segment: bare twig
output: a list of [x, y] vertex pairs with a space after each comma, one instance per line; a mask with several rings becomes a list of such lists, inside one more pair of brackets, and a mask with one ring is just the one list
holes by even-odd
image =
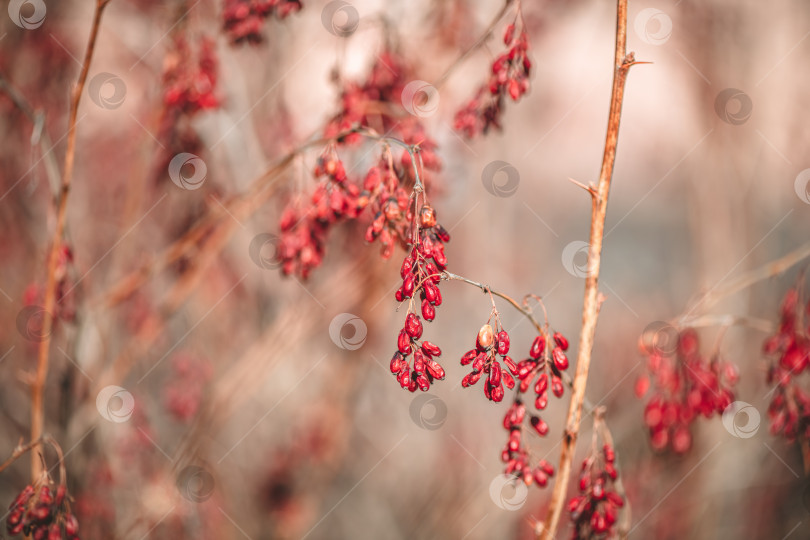
[[740, 276], [722, 288], [715, 288], [705, 293], [689, 311], [679, 319], [680, 326], [692, 325], [689, 315], [699, 308], [703, 311], [707, 310], [721, 300], [753, 285], [760, 281], [771, 278], [784, 272], [801, 262], [810, 257], [810, 243], [806, 243], [780, 258], [765, 264]]
[[[103, 11], [109, 0], [97, 0], [96, 6], [82, 68], [76, 85], [73, 90], [70, 104], [69, 127], [63, 174], [58, 195], [56, 224], [52, 238], [47, 270], [47, 278], [44, 295], [43, 339], [39, 345], [36, 375], [31, 385], [32, 404], [31, 409], [31, 441], [37, 441], [41, 438], [44, 421], [43, 391], [47, 376], [50, 345], [57, 285], [56, 272], [66, 219], [67, 198], [70, 192], [75, 157], [76, 137], [76, 129], [78, 110], [93, 54]], [[41, 470], [41, 462], [32, 454], [31, 466], [32, 478], [37, 478]]]
[[56, 197], [60, 183], [60, 176], [58, 166], [52, 152], [53, 146], [44, 124], [45, 120], [44, 113], [35, 109], [15, 87], [0, 72], [0, 91], [4, 92], [19, 110], [33, 123], [33, 127], [31, 141], [32, 145], [38, 143], [42, 154], [42, 158], [52, 191], [54, 197]]
[[434, 85], [438, 90], [446, 81], [455, 69], [460, 66], [469, 55], [482, 46], [491, 35], [497, 25], [506, 13], [510, 6], [513, 4], [514, 0], [505, 0], [504, 4], [501, 9], [493, 18], [489, 25], [477, 40], [454, 61], [437, 80]]
[[588, 272], [586, 278], [581, 331], [579, 343], [577, 363], [572, 395], [568, 412], [557, 477], [545, 522], [537, 537], [544, 540], [553, 539], [558, 528], [570, 475], [572, 462], [577, 440], [590, 365], [593, 342], [600, 305], [598, 286], [602, 244], [609, 191], [614, 167], [621, 115], [625, 82], [629, 69], [634, 64], [634, 55], [626, 53], [627, 15], [627, 0], [617, 0], [617, 19], [613, 83], [607, 132], [602, 164], [596, 192], [592, 197], [591, 226], [589, 243]]

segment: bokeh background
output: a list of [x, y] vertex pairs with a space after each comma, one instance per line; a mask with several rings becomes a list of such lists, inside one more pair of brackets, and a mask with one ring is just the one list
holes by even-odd
[[[222, 210], [272, 164], [320, 130], [339, 104], [334, 78], [362, 80], [387, 43], [394, 43], [419, 80], [435, 82], [484, 31], [502, 5], [497, 1], [350, 2], [334, 15], [360, 21], [349, 37], [336, 36], [322, 15], [328, 2], [305, 1], [301, 12], [264, 22], [263, 43], [232, 45], [222, 30], [222, 1], [113, 0], [105, 13], [89, 78], [108, 73], [120, 82], [83, 96], [79, 116], [75, 179], [68, 210], [68, 312], [54, 336], [46, 395], [46, 428], [63, 447], [84, 539], [204, 538], [532, 538], [532, 520], [543, 519], [551, 490], [533, 487], [517, 510], [503, 509], [489, 491], [501, 471], [500, 452], [508, 436], [500, 424], [507, 405], [486, 402], [480, 388], [461, 389], [462, 368], [457, 362], [489, 315], [490, 300], [476, 288], [455, 282], [443, 284], [444, 302], [426, 334], [441, 346], [448, 379], [431, 387], [429, 400], [401, 390], [387, 368], [404, 315], [394, 300], [402, 252], [385, 261], [363, 239], [363, 225], [340, 226], [331, 237], [325, 262], [305, 281], [256, 264], [248, 249], [256, 235], [278, 233], [278, 216], [290, 194], [311, 189], [318, 147], [291, 161], [270, 200], [233, 212]], [[630, 70], [602, 259], [602, 304], [587, 397], [605, 406], [632, 512], [631, 538], [802, 538], [810, 535], [810, 489], [797, 446], [769, 434], [761, 330], [732, 326], [721, 339], [721, 354], [741, 367], [737, 397], [759, 409], [762, 425], [752, 438], [733, 437], [716, 417], [694, 425], [692, 449], [683, 456], [652, 451], [632, 384], [645, 368], [636, 342], [646, 326], [686, 314], [701, 295], [807, 241], [810, 199], [799, 173], [809, 167], [805, 68], [810, 56], [810, 9], [805, 1], [631, 1], [628, 46], [646, 64]], [[453, 114], [485, 79], [513, 11], [507, 11], [486, 43], [460, 62], [440, 88], [438, 109], [423, 120], [444, 165], [430, 194], [440, 220], [453, 236], [446, 249], [450, 270], [516, 297], [542, 295], [553, 326], [576, 343], [581, 313], [583, 252], [564, 257], [565, 247], [588, 238], [589, 197], [567, 179], [595, 183], [601, 161], [612, 73], [615, 6], [613, 2], [545, 0], [522, 5], [534, 64], [529, 95], [504, 110], [503, 130], [469, 141], [453, 129]], [[69, 93], [78, 75], [95, 4], [88, 0], [49, 2], [42, 25], [27, 30], [0, 16], [0, 141], [0, 290], [0, 459], [27, 437], [30, 411], [26, 377], [35, 367], [36, 346], [18, 330], [18, 312], [38, 301], [54, 219], [52, 186], [63, 164]], [[216, 107], [172, 118], [165, 114], [165, 72], [191, 62], [177, 46], [178, 37], [195, 42], [208, 35], [217, 64]], [[795, 269], [726, 298], [710, 311], [776, 320], [780, 298], [797, 277]], [[182, 149], [200, 156], [208, 172], [200, 189], [180, 190], [165, 173], [171, 156]], [[569, 392], [543, 414], [551, 433], [531, 441], [533, 454], [556, 463]], [[109, 421], [96, 403], [100, 390], [117, 385], [135, 399], [130, 416]], [[515, 193], [494, 195], [482, 170], [496, 159], [511, 165], [520, 179]], [[515, 350], [528, 351], [534, 329], [506, 304], [499, 304]], [[0, 476], [0, 501], [10, 501], [29, 480], [26, 458]], [[207, 218], [218, 224], [180, 256], [166, 262], [166, 248]], [[344, 313], [361, 320], [366, 335], [340, 334], [361, 346], [341, 347], [329, 325]], [[361, 174], [369, 158], [359, 152], [345, 156], [350, 177]], [[585, 417], [574, 471], [587, 452], [592, 423]], [[712, 347], [719, 329], [701, 329], [704, 347]], [[571, 534], [565, 514], [559, 539]]]

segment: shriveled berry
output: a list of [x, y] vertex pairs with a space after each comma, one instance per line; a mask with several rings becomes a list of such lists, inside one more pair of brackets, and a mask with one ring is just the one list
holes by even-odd
[[477, 340], [477, 346], [479, 350], [484, 351], [488, 350], [493, 345], [494, 337], [493, 328], [488, 324], [484, 324], [481, 328], [478, 333]]
[[398, 348], [399, 352], [406, 356], [410, 355], [412, 348], [409, 337], [404, 329], [400, 331], [398, 339]]
[[420, 338], [423, 332], [423, 327], [421, 321], [419, 317], [413, 313], [409, 313], [406, 317], [405, 325], [405, 329], [408, 335], [412, 338], [416, 339]]

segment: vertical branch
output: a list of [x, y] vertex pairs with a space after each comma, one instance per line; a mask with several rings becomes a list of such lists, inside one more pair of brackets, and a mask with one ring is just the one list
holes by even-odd
[[589, 244], [588, 271], [585, 283], [582, 323], [579, 344], [576, 370], [563, 440], [558, 473], [549, 508], [542, 530], [538, 532], [538, 539], [548, 540], [554, 537], [558, 527], [566, 493], [578, 435], [595, 331], [601, 302], [598, 290], [598, 281], [601, 259], [601, 253], [608, 196], [614, 167], [625, 83], [629, 68], [635, 63], [633, 54], [626, 54], [627, 0], [617, 0], [617, 19], [614, 72], [607, 133], [601, 169], [597, 188], [588, 188], [592, 198], [591, 224]]
[[[55, 307], [56, 287], [56, 273], [62, 238], [65, 226], [67, 202], [72, 180], [75, 154], [77, 114], [95, 46], [102, 14], [109, 0], [97, 0], [87, 47], [78, 81], [71, 94], [67, 143], [62, 180], [57, 197], [57, 208], [56, 225], [53, 233], [48, 261], [44, 301], [43, 339], [39, 344], [36, 374], [31, 384], [31, 441], [39, 441], [42, 435], [44, 420], [43, 392], [48, 372], [49, 354]], [[32, 478], [36, 479], [41, 471], [41, 464], [35, 452], [32, 452], [31, 466]]]

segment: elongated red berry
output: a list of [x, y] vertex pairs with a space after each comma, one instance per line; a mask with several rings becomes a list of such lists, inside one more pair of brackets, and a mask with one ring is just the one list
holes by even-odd
[[473, 362], [471, 368], [475, 371], [481, 372], [482, 371], [487, 358], [487, 353], [479, 352], [475, 358]]
[[423, 332], [423, 327], [421, 321], [418, 316], [413, 313], [409, 313], [406, 317], [405, 325], [405, 329], [409, 336], [415, 339], [420, 338]]
[[392, 373], [395, 374], [399, 373], [403, 367], [406, 363], [401, 353], [398, 351], [394, 353], [394, 354], [391, 360], [390, 367]]
[[548, 427], [547, 423], [538, 416], [531, 416], [530, 421], [532, 426], [539, 435], [544, 436], [548, 433]]
[[428, 372], [433, 378], [440, 380], [445, 380], [445, 371], [442, 367], [437, 361], [433, 360], [428, 360], [425, 362]]
[[562, 397], [564, 390], [563, 384], [561, 378], [556, 376], [557, 375], [552, 375], [552, 381], [551, 385], [552, 387], [552, 391], [556, 397]]
[[429, 280], [424, 283], [423, 290], [425, 295], [425, 299], [432, 304], [435, 304], [438, 294], [438, 288], [433, 282]]
[[568, 359], [561, 347], [558, 346], [553, 349], [552, 354], [553, 361], [556, 368], [561, 371], [567, 369], [569, 364]]
[[541, 357], [545, 349], [545, 338], [542, 336], [537, 336], [534, 340], [530, 349], [529, 356], [533, 359], [537, 360]]
[[477, 351], [473, 349], [465, 353], [462, 357], [460, 362], [462, 366], [470, 364], [476, 357], [479, 353]]
[[422, 347], [423, 351], [431, 356], [441, 356], [441, 349], [436, 345], [429, 341], [422, 341]]
[[512, 358], [508, 356], [504, 356], [503, 361], [507, 368], [511, 373], [512, 375], [516, 375], [518, 374], [518, 370], [517, 366]]
[[509, 351], [510, 347], [510, 339], [507, 332], [502, 330], [497, 336], [497, 350], [498, 354], [502, 355], [506, 355]]
[[416, 349], [414, 353], [414, 357], [413, 370], [418, 373], [425, 373], [425, 359], [424, 354], [420, 349]]
[[495, 360], [491, 365], [489, 375], [489, 381], [492, 386], [498, 386], [501, 381], [501, 371], [500, 364]]
[[468, 387], [475, 384], [480, 380], [482, 373], [480, 372], [471, 372], [465, 376], [462, 380], [462, 387]]
[[399, 352], [406, 356], [410, 355], [412, 348], [409, 336], [403, 328], [399, 333], [398, 342], [398, 348]]
[[508, 389], [513, 389], [515, 386], [515, 381], [512, 375], [507, 372], [502, 370], [502, 378], [503, 382]]
[[491, 397], [492, 401], [497, 402], [501, 402], [505, 394], [504, 389], [502, 384], [497, 385], [499, 386], [492, 387], [491, 392]]
[[540, 395], [545, 393], [548, 387], [548, 374], [542, 373], [538, 378], [536, 382], [534, 390], [536, 394]]
[[408, 274], [405, 278], [403, 282], [402, 288], [403, 294], [402, 294], [404, 298], [409, 298], [413, 295], [415, 283], [415, 276], [412, 274]]
[[420, 390], [426, 391], [430, 388], [430, 384], [429, 380], [426, 375], [420, 373], [416, 378], [416, 382]]
[[434, 306], [426, 299], [422, 301], [421, 308], [422, 315], [426, 321], [434, 321], [436, 313]]
[[553, 338], [555, 342], [563, 351], [567, 351], [569, 344], [568, 340], [559, 332], [554, 332]]

